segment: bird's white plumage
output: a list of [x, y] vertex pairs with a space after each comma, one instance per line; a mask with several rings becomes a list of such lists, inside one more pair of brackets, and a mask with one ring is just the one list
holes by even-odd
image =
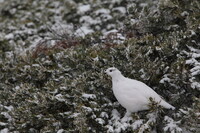
[[120, 104], [130, 112], [137, 112], [143, 110], [148, 110], [149, 108], [148, 103], [149, 105], [149, 100], [150, 96], [152, 98], [162, 106], [165, 108], [170, 109], [175, 109], [174, 107], [162, 99], [155, 91], [145, 84], [139, 81], [124, 77], [121, 73], [117, 68], [112, 67], [110, 68], [109, 68], [105, 71], [108, 75], [112, 77], [112, 86], [114, 94]]

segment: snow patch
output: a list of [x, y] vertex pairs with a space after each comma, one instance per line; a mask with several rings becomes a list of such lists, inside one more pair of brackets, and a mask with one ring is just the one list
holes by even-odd
[[14, 108], [14, 107], [10, 105], [11, 106], [4, 106], [8, 111], [12, 111]]
[[80, 28], [76, 30], [75, 35], [84, 37], [86, 35], [94, 32], [95, 31], [91, 29], [91, 28], [87, 26], [84, 26], [80, 27]]
[[131, 125], [133, 130], [135, 130], [140, 127], [143, 123], [143, 121], [144, 120], [140, 119], [138, 120], [137, 120]]
[[170, 78], [168, 78], [168, 75], [164, 75], [162, 79], [161, 78], [160, 83], [164, 84], [166, 82], [170, 82]]
[[78, 12], [79, 14], [83, 14], [91, 9], [91, 5], [87, 4], [89, 5], [80, 5], [78, 8]]
[[108, 31], [104, 33], [104, 36], [106, 36], [111, 33], [117, 33], [119, 31], [115, 29]]
[[128, 126], [130, 126], [128, 123], [124, 122], [121, 121], [119, 112], [115, 109], [113, 111], [112, 109], [111, 120], [109, 120], [109, 125], [105, 126], [108, 128], [107, 132], [110, 133], [114, 133], [112, 132], [117, 133], [123, 132], [126, 128], [127, 129]]
[[0, 126], [6, 126], [7, 124], [8, 123], [0, 122]]
[[192, 58], [187, 60], [186, 59], [186, 64], [191, 64], [189, 65], [195, 64], [199, 63], [198, 62], [196, 59]]
[[9, 123], [10, 122], [12, 121], [12, 117], [7, 113], [9, 112], [1, 112], [1, 115], [5, 115], [3, 116], [8, 119]]
[[63, 133], [64, 131], [64, 129], [60, 129], [56, 132], [59, 133]]
[[98, 62], [99, 61], [99, 57], [98, 56], [94, 58], [93, 57], [93, 61]]
[[83, 97], [87, 99], [95, 99], [96, 97], [96, 95], [94, 94], [88, 94], [84, 93], [86, 94], [82, 94], [82, 98]]
[[190, 14], [186, 11], [183, 11], [181, 14], [181, 16], [185, 17], [183, 16], [188, 16]]
[[79, 20], [80, 23], [83, 23], [88, 26], [90, 25], [99, 23], [99, 21], [95, 20], [90, 16], [82, 16]]
[[104, 118], [108, 118], [108, 114], [105, 112], [101, 112], [100, 117]]
[[3, 128], [5, 129], [0, 130], [0, 133], [9, 133], [9, 132], [8, 128]]
[[67, 100], [62, 96], [64, 95], [61, 94], [57, 94], [55, 97], [57, 100], [63, 102]]
[[14, 34], [12, 33], [8, 34], [5, 36], [5, 39], [10, 40], [14, 39]]
[[40, 67], [40, 65], [38, 64], [32, 64], [33, 67]]
[[112, 9], [114, 10], [112, 11], [118, 11], [123, 14], [127, 13], [126, 12], [126, 8], [124, 7], [117, 7]]
[[96, 118], [95, 120], [100, 124], [102, 125], [106, 123], [105, 122], [102, 118]]
[[190, 71], [192, 76], [200, 75], [200, 65], [198, 66], [193, 67]]
[[18, 86], [14, 87], [15, 90], [19, 90], [20, 88], [20, 86]]
[[167, 116], [165, 116], [164, 120], [167, 122], [166, 127], [165, 125], [164, 130], [165, 132], [170, 131], [171, 133], [182, 132], [182, 129], [180, 127], [179, 128], [177, 124], [181, 123], [180, 122], [180, 121], [177, 122], [175, 121], [171, 118]]
[[103, 14], [110, 14], [110, 10], [103, 8], [96, 10], [95, 13], [96, 15]]
[[119, 30], [114, 29], [109, 31], [108, 31], [104, 33], [103, 39], [107, 38], [109, 35], [112, 40], [113, 38], [112, 42], [113, 40], [113, 43], [119, 44], [123, 43], [126, 39], [122, 34], [117, 31]]
[[90, 107], [82, 106], [82, 108], [88, 112], [92, 112], [93, 111]]

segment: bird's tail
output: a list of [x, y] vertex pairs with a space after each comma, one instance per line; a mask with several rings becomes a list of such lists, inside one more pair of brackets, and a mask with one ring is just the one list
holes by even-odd
[[175, 107], [171, 105], [163, 100], [164, 101], [161, 101], [160, 105], [167, 109], [171, 109], [174, 110], [175, 108]]

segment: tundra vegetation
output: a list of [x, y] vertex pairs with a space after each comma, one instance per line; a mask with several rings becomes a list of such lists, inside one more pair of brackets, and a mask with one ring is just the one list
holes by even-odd
[[[67, 133], [71, 132], [90, 133], [102, 133], [106, 132], [111, 133], [144, 133], [142, 132], [196, 133], [200, 132], [200, 56], [200, 0], [114, 0], [110, 1], [92, 0], [84, 1], [58, 0], [53, 1], [43, 0], [0, 0], [0, 118], [0, 132], [5, 133], [31, 133], [48, 132]], [[133, 113], [131, 122], [122, 122], [121, 119], [125, 113], [125, 109], [119, 105], [112, 92], [110, 79], [103, 72], [107, 67], [116, 66], [122, 73], [128, 77], [142, 81], [151, 87], [167, 101], [171, 104], [176, 107], [175, 111], [166, 110], [159, 106], [150, 98], [150, 110], [137, 113]]]

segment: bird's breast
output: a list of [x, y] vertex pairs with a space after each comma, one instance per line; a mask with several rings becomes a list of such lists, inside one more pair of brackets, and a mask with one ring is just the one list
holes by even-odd
[[132, 112], [136, 112], [141, 109], [143, 109], [141, 110], [147, 109], [147, 99], [142, 95], [141, 94], [138, 90], [131, 87], [130, 88], [130, 84], [118, 83], [117, 83], [113, 85], [113, 92], [116, 98], [121, 105], [125, 108]]

